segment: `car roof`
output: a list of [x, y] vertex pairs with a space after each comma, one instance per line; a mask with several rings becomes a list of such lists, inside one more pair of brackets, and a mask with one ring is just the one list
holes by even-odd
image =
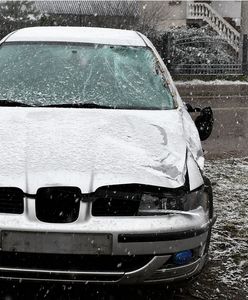
[[115, 45], [134, 46], [146, 46], [146, 44], [141, 36], [137, 32], [129, 30], [113, 29], [106, 28], [86, 27], [77, 27], [49, 26], [45, 27], [34, 27], [24, 28], [16, 31], [9, 35], [5, 40], [5, 42], [67, 42], [101, 44]]

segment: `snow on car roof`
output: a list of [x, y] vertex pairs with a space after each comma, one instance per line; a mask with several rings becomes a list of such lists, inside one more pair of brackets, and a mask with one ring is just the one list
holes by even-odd
[[113, 29], [104, 28], [84, 27], [68, 27], [51, 26], [47, 27], [33, 27], [25, 28], [18, 30], [9, 36], [5, 41], [10, 42], [22, 42], [26, 41], [37, 42], [72, 42], [102, 44], [114, 45], [141, 46], [146, 46], [144, 41], [137, 32], [129, 30]]

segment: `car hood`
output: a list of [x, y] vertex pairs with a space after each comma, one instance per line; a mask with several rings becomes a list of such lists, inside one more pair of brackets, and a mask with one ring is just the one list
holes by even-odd
[[[27, 193], [36, 193], [38, 188], [48, 186], [78, 186], [83, 193], [94, 192], [98, 187], [106, 185], [136, 183], [174, 188], [182, 186], [185, 180], [186, 166], [186, 150], [190, 148], [196, 160], [201, 158], [201, 148], [198, 142], [192, 147], [192, 140], [190, 147], [185, 130], [184, 117], [180, 110], [156, 111], [116, 110], [57, 108], [41, 108], [5, 107], [0, 109], [0, 185], [18, 187]], [[190, 121], [186, 120], [187, 126], [191, 126]]]

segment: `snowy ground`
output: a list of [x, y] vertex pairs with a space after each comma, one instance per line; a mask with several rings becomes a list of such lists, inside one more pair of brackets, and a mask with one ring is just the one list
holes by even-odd
[[191, 290], [193, 294], [201, 299], [238, 299], [243, 300], [248, 299], [248, 200], [248, 158], [239, 159], [218, 160], [206, 162], [206, 172], [213, 184], [215, 206], [218, 217], [212, 233], [212, 242], [210, 250], [210, 260], [208, 266], [197, 282], [193, 286]]
[[10, 300], [15, 299], [92, 299], [144, 299], [157, 300], [161, 299], [188, 300], [198, 299], [203, 300], [244, 300], [248, 299], [248, 202], [248, 156], [247, 158], [207, 161], [206, 166], [206, 172], [213, 184], [215, 207], [218, 218], [213, 230], [213, 236], [210, 251], [210, 260], [207, 267], [195, 283], [182, 289], [170, 292], [165, 289], [156, 287], [141, 288], [135, 287], [114, 288], [90, 286], [77, 286], [51, 284], [47, 285], [41, 284], [32, 284], [28, 283], [24, 284], [0, 283], [0, 299]]

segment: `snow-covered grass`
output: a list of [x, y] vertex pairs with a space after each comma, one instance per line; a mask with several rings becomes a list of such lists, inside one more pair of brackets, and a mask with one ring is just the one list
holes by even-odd
[[192, 288], [194, 294], [202, 299], [238, 299], [243, 300], [248, 299], [248, 200], [248, 158], [232, 159], [208, 161], [206, 165], [206, 173], [213, 183], [214, 199], [215, 208], [218, 218], [212, 232], [212, 241], [210, 249], [210, 260], [208, 266], [202, 275]]

